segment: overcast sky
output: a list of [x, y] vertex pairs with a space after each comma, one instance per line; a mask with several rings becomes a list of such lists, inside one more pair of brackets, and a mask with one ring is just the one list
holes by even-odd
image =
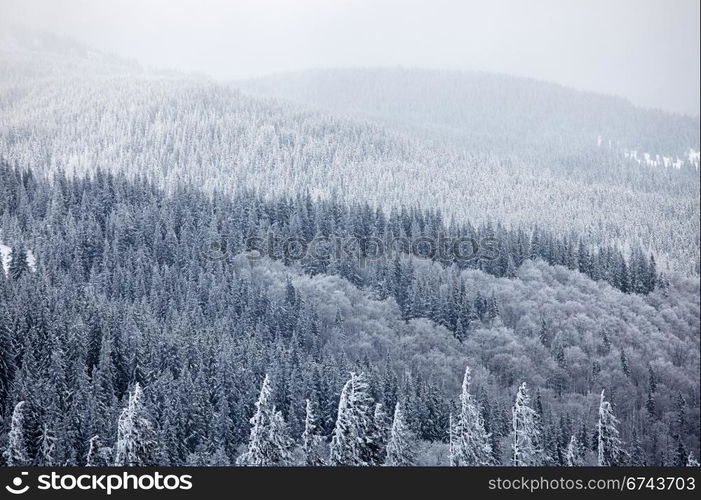
[[102, 50], [134, 58], [146, 65], [204, 72], [222, 80], [316, 67], [397, 66], [493, 71], [557, 82], [568, 86], [627, 97], [637, 104], [699, 115], [700, 68], [699, 0], [227, 0], [0, 0], [0, 18], [34, 28], [69, 35]]

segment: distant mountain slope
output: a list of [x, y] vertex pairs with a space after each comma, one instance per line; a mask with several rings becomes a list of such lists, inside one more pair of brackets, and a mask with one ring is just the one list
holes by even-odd
[[55, 77], [70, 74], [74, 76], [87, 75], [127, 74], [142, 73], [142, 68], [135, 62], [98, 51], [72, 39], [42, 32], [29, 32], [0, 26], [0, 83], [5, 85], [18, 79]]
[[488, 73], [379, 68], [375, 69], [331, 69], [282, 74], [235, 83], [236, 86], [265, 95], [284, 98], [323, 109], [368, 117], [428, 133], [437, 138], [450, 141], [477, 151], [497, 151], [510, 154], [523, 153], [534, 147], [545, 154], [574, 152], [591, 149], [601, 141], [616, 147], [669, 156], [686, 156], [690, 147], [699, 150], [699, 119], [635, 107], [624, 99], [577, 91], [552, 83]]
[[[316, 197], [364, 201], [388, 211], [401, 205], [439, 208], [446, 217], [480, 222], [489, 220], [515, 226], [536, 224], [562, 234], [575, 231], [594, 245], [637, 245], [658, 255], [659, 270], [669, 267], [688, 273], [698, 273], [699, 209], [697, 171], [640, 168], [638, 164], [606, 149], [593, 147], [584, 154], [548, 155], [548, 146], [533, 150], [547, 168], [516, 153], [493, 151], [487, 145], [472, 153], [448, 148], [372, 121], [307, 110], [270, 99], [253, 98], [204, 78], [124, 69], [122, 60], [109, 65], [109, 58], [94, 56], [86, 49], [70, 49], [64, 58], [54, 58], [50, 52], [5, 46], [0, 53], [0, 157], [48, 174], [61, 169], [73, 175], [103, 169], [150, 177], [172, 190], [184, 184], [195, 184], [207, 191], [231, 192], [249, 187], [270, 196], [308, 191]], [[53, 61], [49, 72], [43, 63]]]

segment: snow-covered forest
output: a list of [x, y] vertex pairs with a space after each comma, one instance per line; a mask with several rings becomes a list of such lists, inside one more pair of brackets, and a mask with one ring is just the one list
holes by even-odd
[[[371, 120], [373, 114], [352, 117], [316, 111], [282, 101], [259, 99], [204, 78], [139, 71], [126, 63], [116, 64], [71, 46], [57, 54], [43, 50], [5, 50], [0, 46], [1, 71], [0, 158], [43, 173], [65, 172], [81, 174], [101, 169], [148, 176], [171, 190], [183, 182], [196, 184], [207, 191], [235, 192], [243, 187], [271, 197], [309, 192], [313, 197], [338, 197], [349, 202], [366, 202], [388, 212], [402, 204], [440, 210], [446, 219], [496, 223], [528, 229], [536, 224], [562, 234], [571, 230], [587, 235], [591, 244], [620, 246], [627, 253], [632, 245], [656, 254], [661, 270], [677, 270], [689, 274], [699, 274], [699, 160], [689, 161], [688, 150], [698, 150], [698, 121], [622, 107], [619, 121], [608, 120], [600, 111], [609, 101], [576, 93], [565, 102], [600, 118], [574, 115], [566, 108], [556, 114], [563, 91], [525, 81], [522, 93], [535, 86], [543, 100], [540, 115], [523, 108], [499, 113], [500, 106], [491, 106], [502, 125], [496, 124], [487, 109], [465, 109], [469, 129], [454, 128], [467, 138], [456, 147], [437, 144], [431, 133], [419, 134]], [[684, 159], [682, 168], [641, 168], [637, 161], [625, 157], [623, 148]], [[595, 125], [623, 122], [619, 127], [636, 134], [630, 139], [611, 125], [602, 131]], [[597, 146], [598, 133], [621, 144], [613, 148]], [[510, 89], [516, 84], [507, 79], [500, 95], [520, 97]], [[442, 105], [433, 119], [421, 123], [447, 122]], [[642, 129], [660, 144], [637, 141]], [[524, 129], [542, 130], [531, 141]], [[475, 140], [473, 127], [483, 131]], [[400, 93], [396, 106], [404, 107]], [[464, 91], [472, 89], [469, 78]]]
[[[572, 91], [554, 85], [495, 75], [393, 70], [319, 71], [223, 85], [206, 77], [149, 71], [63, 39], [23, 39], [0, 35], [0, 242], [4, 267], [0, 272], [0, 459], [6, 465], [552, 465], [698, 465], [700, 413], [699, 168], [699, 120], [635, 107], [623, 100]], [[676, 159], [681, 168], [645, 165], [624, 152], [634, 150]], [[475, 243], [469, 258], [456, 251], [455, 242]], [[382, 255], [373, 254], [366, 242], [385, 243]]]

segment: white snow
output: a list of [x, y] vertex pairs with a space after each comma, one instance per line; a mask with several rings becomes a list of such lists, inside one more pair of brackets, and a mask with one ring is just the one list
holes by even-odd
[[10, 260], [11, 248], [1, 243], [0, 244], [0, 258], [4, 272], [7, 274], [9, 266]]
[[653, 154], [646, 152], [639, 154], [637, 150], [632, 150], [624, 149], [623, 154], [624, 158], [637, 162], [638, 164], [653, 167], [657, 167], [661, 166], [667, 168], [681, 169], [684, 165], [689, 164], [699, 169], [699, 157], [700, 153], [691, 148], [686, 158], [661, 156], [658, 154]]

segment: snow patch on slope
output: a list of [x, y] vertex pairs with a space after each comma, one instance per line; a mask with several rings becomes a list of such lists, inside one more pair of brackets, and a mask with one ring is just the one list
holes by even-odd
[[[687, 165], [691, 166], [698, 171], [701, 157], [701, 153], [693, 148], [689, 148], [686, 155], [678, 156], [667, 156], [645, 152], [640, 152], [636, 150], [623, 149], [623, 155], [625, 159], [636, 161], [639, 165], [643, 165], [651, 167], [659, 167], [680, 169]], [[607, 143], [609, 149], [612, 149], [614, 146], [611, 140], [606, 140], [601, 136], [597, 136], [597, 147], [601, 148], [604, 143]]]

